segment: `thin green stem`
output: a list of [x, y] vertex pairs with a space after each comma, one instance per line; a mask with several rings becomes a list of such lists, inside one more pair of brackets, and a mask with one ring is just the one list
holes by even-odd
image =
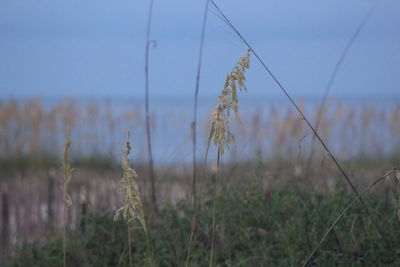
[[191, 230], [188, 246], [188, 250], [186, 260], [185, 266], [188, 267], [190, 259], [191, 249], [194, 237], [195, 227], [196, 229], [197, 218], [199, 210], [199, 206], [202, 188], [203, 181], [204, 181], [206, 165], [208, 157], [210, 145], [211, 145], [211, 133], [213, 130], [214, 126], [212, 125], [211, 127], [210, 134], [207, 145], [204, 159], [203, 163], [202, 172], [201, 178], [199, 183], [199, 187], [197, 191], [197, 196], [195, 200], [195, 209], [192, 217]]
[[212, 214], [213, 212], [212, 219], [212, 232], [211, 249], [209, 263], [209, 267], [211, 267], [212, 266], [214, 253], [215, 247], [215, 243], [216, 223], [216, 203], [217, 193], [218, 179], [220, 160], [220, 151], [218, 148], [217, 157], [217, 161], [216, 174], [214, 183], [213, 196], [213, 209]]
[[154, 265], [152, 263], [152, 253], [151, 253], [149, 240], [147, 232], [145, 232], [146, 244], [148, 254], [149, 264], [150, 266]]
[[129, 255], [130, 263], [130, 267], [133, 267], [132, 253], [131, 244], [131, 235], [129, 225], [127, 225], [128, 239]]

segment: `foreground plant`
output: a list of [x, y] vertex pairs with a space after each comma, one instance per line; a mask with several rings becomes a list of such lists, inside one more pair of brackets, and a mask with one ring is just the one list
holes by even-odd
[[216, 211], [216, 193], [218, 182], [218, 174], [221, 156], [224, 154], [225, 148], [229, 148], [229, 144], [234, 140], [234, 136], [230, 130], [231, 120], [231, 110], [233, 110], [235, 114], [235, 118], [239, 120], [239, 111], [237, 91], [239, 90], [243, 92], [246, 91], [245, 80], [246, 82], [245, 74], [250, 66], [250, 54], [251, 50], [248, 50], [246, 54], [239, 59], [231, 72], [227, 75], [223, 89], [219, 97], [218, 98], [219, 102], [212, 115], [212, 122], [203, 166], [202, 177], [200, 183], [195, 205], [195, 209], [192, 220], [191, 233], [188, 246], [188, 250], [186, 260], [186, 267], [189, 263], [191, 250], [198, 213], [202, 182], [204, 177], [206, 163], [209, 149], [211, 143], [212, 141], [217, 148], [217, 161], [216, 176], [214, 184], [213, 195], [212, 232], [211, 249], [209, 263], [210, 267], [212, 265], [214, 252], [216, 223], [215, 215]]
[[67, 217], [67, 208], [71, 206], [72, 204], [72, 200], [67, 191], [68, 190], [68, 186], [71, 180], [73, 169], [70, 165], [69, 160], [70, 151], [71, 147], [71, 142], [70, 135], [68, 135], [66, 139], [65, 144], [63, 156], [63, 165], [62, 167], [64, 176], [63, 177], [63, 183], [62, 187], [63, 191], [64, 219], [63, 234], [63, 265], [66, 266], [66, 237]]
[[209, 266], [212, 266], [215, 244], [216, 218], [215, 219], [216, 211], [216, 194], [218, 182], [218, 174], [221, 156], [223, 155], [225, 147], [229, 148], [229, 144], [234, 140], [234, 136], [230, 130], [231, 118], [231, 110], [233, 110], [235, 114], [235, 118], [239, 121], [239, 111], [237, 91], [238, 89], [243, 92], [246, 91], [245, 80], [246, 82], [245, 73], [250, 68], [250, 50], [248, 50], [246, 54], [240, 58], [233, 69], [230, 74], [227, 75], [223, 89], [219, 98], [219, 102], [213, 113], [212, 124], [209, 140], [213, 140], [214, 145], [217, 146], [217, 162], [216, 175], [213, 193], [213, 212], [212, 216], [213, 220], [212, 227], [212, 239]]
[[122, 207], [115, 211], [114, 221], [116, 221], [121, 217], [125, 220], [127, 225], [128, 241], [129, 248], [130, 266], [133, 266], [131, 251], [131, 233], [133, 230], [135, 221], [139, 222], [144, 232], [146, 240], [146, 243], [150, 266], [152, 263], [151, 256], [150, 252], [147, 228], [142, 201], [139, 189], [138, 181], [139, 177], [134, 169], [130, 167], [129, 162], [129, 156], [131, 149], [129, 138], [129, 133], [128, 135], [128, 140], [126, 144], [126, 151], [123, 153], [122, 162], [123, 175], [121, 179], [121, 188], [124, 192], [124, 203]]
[[248, 48], [256, 58], [261, 64], [266, 71], [267, 75], [270, 76], [289, 100], [307, 125], [311, 130], [323, 148], [328, 154], [331, 159], [347, 182], [361, 204], [365, 212], [370, 219], [374, 225], [379, 234], [384, 241], [388, 250], [394, 252], [384, 233], [378, 225], [377, 221], [371, 214], [367, 205], [361, 196], [347, 173], [344, 169], [341, 163], [340, 163], [331, 151], [325, 142], [318, 133], [309, 120], [285, 88], [279, 81], [270, 69], [260, 57], [252, 48], [250, 44], [230, 21], [216, 4], [213, 0], [210, 0], [212, 5], [215, 7], [222, 19], [236, 34]]
[[229, 144], [234, 140], [234, 136], [230, 130], [231, 119], [230, 116], [231, 110], [233, 109], [236, 119], [240, 119], [238, 114], [239, 110], [237, 91], [238, 89], [243, 92], [247, 90], [245, 84], [246, 79], [245, 76], [245, 72], [250, 68], [250, 49], [244, 56], [240, 58], [233, 69], [230, 74], [227, 75], [223, 89], [219, 98], [219, 102], [213, 113], [212, 123], [209, 140], [213, 140], [213, 142], [217, 147], [221, 156], [224, 152], [224, 147], [229, 147]]

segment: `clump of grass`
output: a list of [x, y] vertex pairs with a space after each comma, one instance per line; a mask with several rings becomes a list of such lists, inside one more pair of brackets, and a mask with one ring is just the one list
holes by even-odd
[[71, 206], [72, 204], [72, 200], [67, 191], [68, 190], [68, 186], [70, 182], [72, 177], [73, 169], [70, 165], [69, 161], [69, 157], [71, 148], [71, 139], [69, 134], [66, 139], [65, 144], [63, 156], [63, 168], [62, 166], [64, 176], [63, 177], [63, 183], [62, 187], [63, 191], [64, 218], [63, 235], [63, 265], [66, 266], [66, 236], [67, 218], [66, 220], [67, 214], [67, 208]]
[[114, 221], [117, 221], [121, 216], [126, 222], [127, 226], [128, 240], [130, 261], [130, 265], [133, 266], [131, 251], [131, 232], [134, 228], [135, 221], [139, 222], [145, 234], [149, 260], [151, 266], [151, 256], [149, 247], [148, 234], [147, 228], [142, 201], [139, 189], [138, 181], [139, 177], [134, 169], [130, 167], [129, 162], [129, 155], [131, 150], [131, 146], [129, 140], [129, 133], [128, 135], [128, 140], [126, 144], [126, 149], [123, 154], [122, 163], [123, 175], [121, 179], [121, 189], [125, 192], [124, 197], [124, 203], [122, 207], [115, 211]]

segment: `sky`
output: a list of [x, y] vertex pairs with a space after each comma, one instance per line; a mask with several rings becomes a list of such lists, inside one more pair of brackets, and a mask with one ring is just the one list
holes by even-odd
[[[38, 96], [60, 98], [66, 96], [89, 98], [144, 98], [144, 67], [145, 31], [149, 1], [105, 0], [34, 0], [0, 0], [0, 92], [2, 98], [13, 97], [17, 98]], [[318, 97], [322, 96], [333, 68], [349, 39], [376, 0], [268, 0], [239, 1], [225, 0], [215, 0], [220, 7], [254, 48], [292, 95]], [[150, 52], [150, 95], [151, 99], [178, 98], [191, 98], [194, 92], [204, 0], [154, 0], [154, 11], [151, 35], [154, 45]], [[345, 96], [400, 97], [400, 2], [396, 0], [382, 0], [357, 39], [345, 60], [332, 87], [332, 95]], [[246, 52], [246, 47], [235, 35], [214, 13], [214, 9], [210, 9], [206, 32], [202, 73], [200, 87], [200, 97], [212, 97], [220, 92], [226, 76], [240, 57]], [[247, 78], [248, 96], [256, 98], [282, 96], [280, 90], [266, 74], [259, 63], [252, 56]]]

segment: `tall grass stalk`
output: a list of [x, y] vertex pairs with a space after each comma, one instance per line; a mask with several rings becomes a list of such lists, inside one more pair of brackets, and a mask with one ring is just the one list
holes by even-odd
[[68, 191], [68, 186], [71, 180], [73, 169], [70, 165], [69, 160], [70, 151], [71, 147], [71, 142], [70, 135], [67, 135], [67, 137], [65, 143], [64, 151], [63, 156], [63, 181], [62, 189], [63, 187], [63, 215], [64, 219], [63, 232], [63, 266], [65, 267], [66, 265], [66, 247], [67, 239], [66, 241], [67, 213], [67, 208], [71, 206], [72, 204], [72, 200], [67, 191]]
[[195, 196], [195, 202], [194, 206], [195, 206], [192, 218], [191, 225], [191, 231], [188, 244], [185, 266], [188, 267], [190, 261], [190, 257], [193, 240], [197, 222], [197, 218], [199, 211], [199, 206], [202, 189], [203, 182], [205, 177], [205, 173], [207, 162], [210, 146], [211, 142], [211, 138], [209, 136], [207, 143], [206, 150], [202, 167], [202, 172], [199, 183], [197, 192], [197, 196]]
[[154, 1], [150, 0], [150, 3], [148, 13], [146, 35], [145, 58], [145, 101], [146, 123], [147, 149], [148, 150], [149, 164], [148, 168], [151, 187], [151, 193], [150, 191], [153, 211], [156, 215], [158, 213], [157, 196], [156, 197], [155, 179], [154, 162], [153, 158], [151, 136], [150, 124], [149, 101], [149, 52], [151, 43], [150, 36], [151, 30], [153, 9], [153, 5]]
[[361, 197], [357, 190], [342, 166], [336, 158], [323, 140], [317, 132], [303, 112], [284, 87], [261, 58], [259, 56], [249, 43], [237, 29], [230, 21], [216, 4], [213, 0], [210, 0], [212, 5], [215, 7], [224, 20], [224, 21], [235, 33], [243, 42], [257, 59], [266, 71], [267, 73], [274, 81], [289, 100], [294, 107], [311, 130], [315, 136], [341, 173], [353, 191], [356, 195], [363, 207], [366, 213], [371, 220], [380, 235], [384, 241], [388, 249], [391, 249], [390, 245], [385, 237], [383, 232], [378, 225], [376, 221], [369, 211], [368, 207]]
[[196, 76], [196, 80], [194, 97], [194, 101], [193, 120], [191, 126], [192, 133], [193, 151], [192, 159], [193, 161], [193, 167], [192, 188], [192, 192], [193, 204], [195, 205], [196, 188], [197, 180], [197, 119], [198, 103], [198, 99], [200, 83], [201, 70], [204, 45], [205, 33], [207, 18], [208, 14], [209, 0], [205, 0], [205, 7], [203, 13], [203, 17], [201, 34], [198, 58], [198, 62]]
[[[224, 152], [224, 148], [229, 147], [229, 145], [234, 139], [234, 137], [230, 130], [231, 118], [230, 119], [231, 109], [235, 112], [235, 118], [239, 119], [238, 111], [239, 113], [237, 90], [246, 91], [245, 80], [246, 82], [245, 73], [250, 68], [250, 51], [249, 51], [238, 60], [230, 74], [227, 75], [223, 89], [220, 95], [218, 104], [213, 113], [211, 127], [208, 140], [200, 185], [201, 186], [204, 176], [206, 164], [209, 148], [212, 141], [217, 147], [217, 169], [216, 178], [214, 182], [213, 203], [212, 243], [209, 264], [212, 265], [214, 251], [216, 220], [216, 199], [218, 180], [218, 171], [220, 162], [220, 158]], [[199, 190], [195, 204], [195, 209], [192, 221], [192, 228], [188, 248], [188, 252], [186, 262], [186, 266], [188, 266], [190, 258], [190, 253], [195, 229], [201, 190]]]
[[132, 254], [131, 256], [132, 250], [131, 245], [132, 241], [131, 238], [131, 234], [135, 222], [138, 221], [143, 229], [145, 235], [149, 264], [152, 265], [152, 260], [149, 241], [148, 236], [147, 224], [145, 219], [143, 206], [138, 183], [138, 176], [135, 170], [129, 166], [129, 156], [131, 149], [128, 134], [128, 140], [126, 144], [126, 149], [123, 154], [122, 161], [122, 165], [123, 175], [121, 179], [121, 188], [124, 192], [124, 205], [115, 211], [114, 221], [116, 221], [122, 216], [127, 225], [127, 229], [129, 252], [130, 266], [133, 267]]
[[214, 253], [215, 248], [216, 222], [216, 208], [217, 190], [219, 177], [220, 159], [221, 153], [220, 155], [220, 150], [218, 147], [217, 156], [217, 163], [215, 177], [213, 192], [212, 199], [213, 197], [213, 201], [212, 220], [212, 228], [211, 245], [211, 249], [209, 261], [209, 267], [211, 267], [212, 266]]
[[241, 57], [229, 75], [227, 75], [223, 89], [219, 98], [219, 102], [213, 114], [212, 127], [210, 132], [210, 136], [217, 148], [217, 164], [216, 177], [214, 183], [213, 197], [212, 226], [212, 242], [209, 262], [209, 266], [212, 266], [215, 247], [216, 223], [216, 204], [218, 180], [220, 163], [225, 148], [229, 148], [229, 144], [234, 140], [234, 136], [230, 130], [231, 119], [230, 117], [231, 109], [234, 111], [235, 117], [238, 121], [239, 119], [238, 111], [239, 113], [237, 90], [246, 91], [245, 80], [246, 82], [245, 74], [250, 66], [250, 49], [245, 55]]

